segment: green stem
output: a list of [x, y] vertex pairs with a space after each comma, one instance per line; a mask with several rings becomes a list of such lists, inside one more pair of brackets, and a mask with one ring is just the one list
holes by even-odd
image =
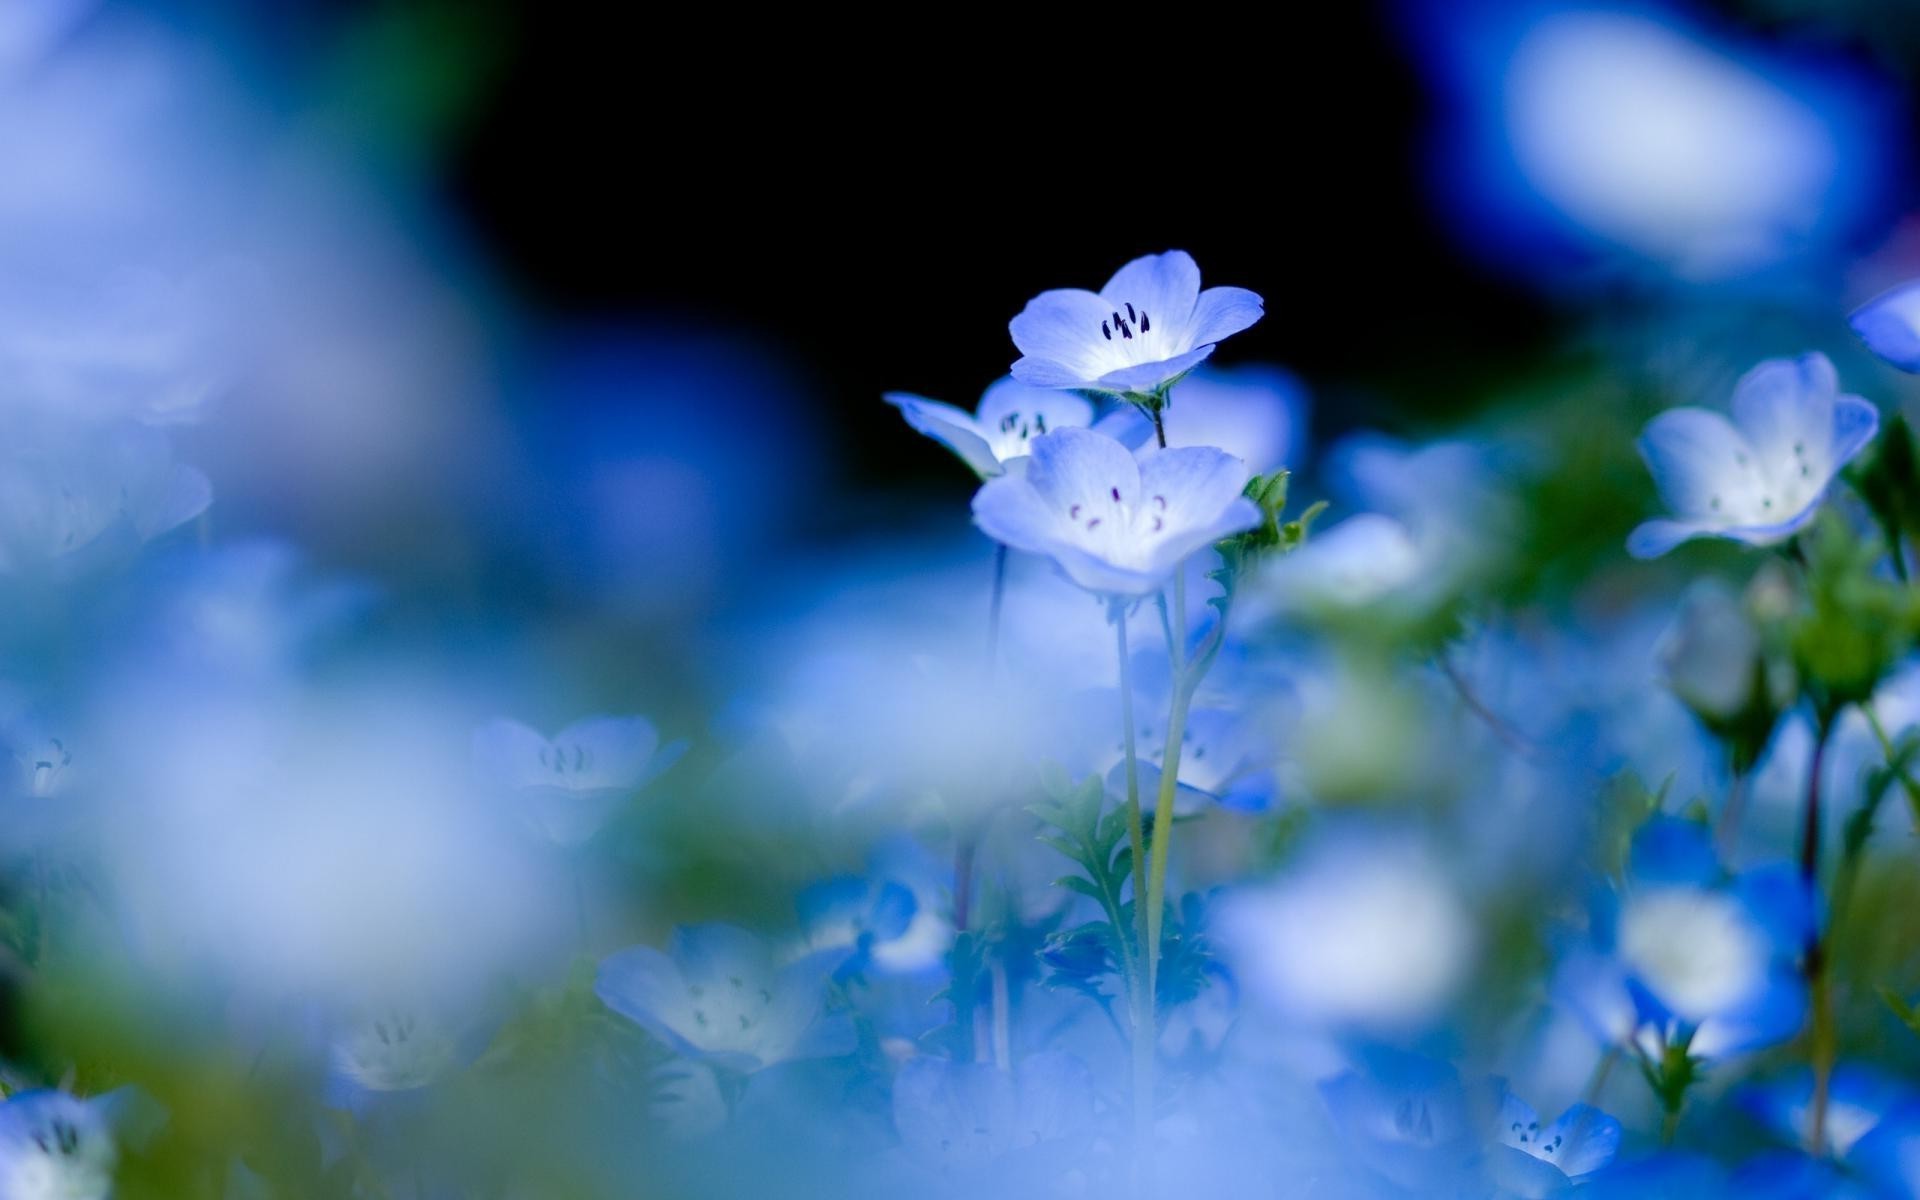
[[1747, 797], [1748, 773], [1735, 770], [1732, 776], [1727, 797], [1715, 826], [1715, 841], [1723, 861], [1730, 861], [1737, 844], [1740, 824], [1743, 816]]
[[[1823, 933], [1816, 928], [1805, 949], [1803, 968], [1812, 999], [1810, 1055], [1813, 1081], [1809, 1110], [1809, 1152], [1818, 1158], [1826, 1147], [1826, 1122], [1831, 1078], [1836, 1056], [1836, 1041]], [[1804, 813], [1800, 869], [1809, 897], [1817, 895], [1821, 828], [1821, 777], [1832, 722], [1824, 717], [1816, 722], [1814, 748], [1811, 756]]]
[[1146, 891], [1148, 916], [1145, 958], [1150, 1018], [1157, 995], [1157, 969], [1164, 914], [1165, 881], [1173, 829], [1173, 807], [1177, 789], [1182, 747], [1194, 681], [1188, 678], [1182, 652], [1186, 619], [1185, 572], [1183, 563], [1174, 573], [1174, 637], [1170, 640], [1171, 674], [1174, 683], [1153, 826], [1150, 873]]
[[1917, 820], [1920, 820], [1920, 783], [1916, 782], [1904, 763], [1899, 760], [1894, 744], [1886, 732], [1872, 704], [1864, 703], [1858, 706], [1870, 725], [1888, 765], [1892, 768], [1906, 795]]

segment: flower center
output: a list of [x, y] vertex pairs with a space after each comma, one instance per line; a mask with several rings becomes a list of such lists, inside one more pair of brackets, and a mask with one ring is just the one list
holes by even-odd
[[57, 790], [62, 772], [73, 762], [71, 754], [59, 738], [51, 738], [46, 741], [26, 763], [29, 769], [29, 786], [33, 796], [44, 797], [51, 795]]
[[583, 746], [576, 744], [570, 745], [548, 744], [539, 751], [539, 763], [557, 776], [582, 773], [587, 770], [592, 760]]
[[1109, 319], [1101, 322], [1101, 330], [1104, 338], [1110, 342], [1117, 336], [1126, 340], [1132, 340], [1135, 336], [1135, 326], [1142, 337], [1152, 330], [1149, 316], [1143, 308], [1137, 312], [1131, 303], [1127, 301], [1124, 305], [1126, 315], [1124, 319], [1118, 310], [1113, 311]]
[[996, 427], [996, 456], [1002, 460], [1023, 455], [1027, 452], [1026, 443], [1033, 437], [1044, 435], [1049, 431], [1044, 413], [1036, 411], [1030, 417], [1019, 412], [1011, 412], [1001, 417]]

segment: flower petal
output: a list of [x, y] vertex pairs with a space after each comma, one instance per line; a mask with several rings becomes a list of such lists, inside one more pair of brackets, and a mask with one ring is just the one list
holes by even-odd
[[1130, 392], [1153, 392], [1196, 366], [1210, 355], [1215, 347], [1209, 343], [1165, 360], [1137, 364], [1113, 370], [1099, 376], [1091, 385], [1099, 390], [1119, 393]]
[[650, 721], [640, 716], [593, 716], [576, 722], [559, 732], [552, 740], [555, 746], [583, 752], [585, 764], [574, 786], [635, 789], [650, 777], [659, 740], [658, 733]]
[[1850, 315], [1849, 324], [1871, 351], [1895, 367], [1908, 372], [1920, 372], [1920, 279], [1901, 285], [1864, 304]]
[[1191, 339], [1194, 345], [1216, 343], [1257, 323], [1264, 314], [1264, 300], [1256, 293], [1239, 287], [1213, 287], [1200, 293], [1196, 302], [1191, 327]]
[[1245, 463], [1217, 448], [1191, 446], [1166, 449], [1144, 460], [1139, 467], [1140, 491], [1148, 497], [1164, 497], [1164, 515], [1169, 528], [1211, 524], [1245, 488], [1250, 474]]
[[1560, 1149], [1554, 1156], [1555, 1163], [1569, 1177], [1587, 1175], [1611, 1163], [1617, 1155], [1623, 1128], [1615, 1118], [1585, 1103], [1576, 1103], [1567, 1109], [1541, 1136], [1549, 1144], [1560, 1137]]
[[1735, 423], [1749, 445], [1764, 460], [1782, 463], [1793, 456], [1795, 445], [1824, 439], [1831, 425], [1831, 409], [1838, 392], [1837, 372], [1825, 355], [1813, 351], [1800, 357], [1765, 360], [1747, 372], [1736, 385], [1731, 405]]
[[1155, 329], [1165, 328], [1170, 333], [1188, 326], [1200, 293], [1200, 271], [1192, 257], [1184, 251], [1172, 250], [1159, 254], [1140, 257], [1121, 267], [1101, 290], [1100, 297], [1109, 309], [1126, 314], [1126, 305], [1131, 304], [1136, 312], [1146, 311]]
[[663, 952], [642, 944], [614, 953], [601, 962], [595, 980], [595, 993], [607, 1007], [676, 1046], [698, 1052], [680, 1033], [688, 997], [687, 981], [677, 964]]
[[976, 493], [971, 506], [974, 522], [987, 536], [1004, 545], [1030, 553], [1047, 554], [1060, 537], [1063, 515], [1030, 484], [1025, 471], [988, 480]]
[[1060, 514], [1069, 513], [1072, 505], [1107, 501], [1116, 490], [1124, 501], [1130, 502], [1142, 492], [1140, 468], [1132, 454], [1117, 441], [1087, 429], [1068, 428], [1033, 440], [1026, 483]]
[[732, 975], [764, 975], [769, 964], [768, 951], [759, 938], [741, 928], [723, 923], [710, 923], [676, 928], [672, 936], [669, 949], [688, 983], [700, 984]]
[[1761, 511], [1759, 500], [1766, 490], [1747, 438], [1723, 414], [1700, 408], [1686, 407], [1667, 410], [1648, 423], [1637, 444], [1664, 502], [1675, 516], [1709, 526], [1735, 523], [1746, 515]]
[[980, 434], [974, 417], [958, 407], [909, 393], [894, 392], [884, 394], [882, 399], [898, 408], [911, 427], [945, 446], [983, 478], [1000, 474], [1000, 464], [988, 443]]
[[1080, 386], [1093, 380], [1099, 372], [1099, 325], [1109, 317], [1110, 306], [1096, 294], [1082, 289], [1054, 289], [1038, 294], [1008, 325], [1012, 339], [1024, 357], [1012, 366], [1013, 378], [1035, 386]]
[[1089, 426], [1093, 420], [1093, 406], [1084, 396], [1054, 388], [1032, 386], [1011, 378], [1003, 378], [988, 387], [981, 397], [975, 420], [977, 428], [989, 436], [1007, 416], [1040, 418], [1037, 435], [1057, 429]]
[[1858, 396], [1842, 395], [1836, 400], [1833, 410], [1832, 451], [1831, 469], [1837, 471], [1851, 461], [1878, 433], [1880, 421], [1879, 411], [1872, 403]]

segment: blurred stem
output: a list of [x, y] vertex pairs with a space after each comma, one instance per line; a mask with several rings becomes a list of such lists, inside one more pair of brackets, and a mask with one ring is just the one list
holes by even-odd
[[[1111, 614], [1115, 625], [1120, 676], [1130, 865], [1134, 898], [1134, 933], [1142, 960], [1146, 957], [1147, 942], [1144, 838], [1140, 808], [1130, 661], [1127, 633], [1127, 613], [1123, 602], [1114, 601]], [[1151, 970], [1137, 963], [1128, 980], [1131, 1014], [1132, 1070], [1135, 1169], [1144, 1194], [1151, 1171], [1148, 1156], [1152, 1126], [1153, 1063], [1152, 994], [1148, 979]], [[1124, 940], [1125, 932], [1116, 929], [1116, 935]]]
[[970, 826], [956, 833], [955, 843], [953, 917], [956, 934], [966, 932], [969, 927], [972, 881], [977, 844]]
[[585, 954], [589, 949], [588, 924], [582, 856], [577, 850], [571, 857], [572, 888], [576, 920], [576, 930], [580, 950]]
[[1663, 1114], [1660, 1137], [1662, 1146], [1671, 1146], [1675, 1138], [1681, 1114], [1679, 1109], [1668, 1109]]
[[1599, 1099], [1612, 1070], [1623, 1053], [1622, 1045], [1616, 1043], [1609, 1045], [1596, 1064], [1582, 1095], [1582, 1101], [1590, 1107], [1597, 1108]]
[[[1816, 1158], [1823, 1154], [1826, 1143], [1826, 1120], [1836, 1043], [1824, 940], [1816, 922], [1804, 955], [1803, 969], [1812, 997], [1812, 1024], [1810, 1053], [1813, 1082], [1809, 1111], [1809, 1150]], [[1801, 875], [1810, 901], [1817, 897], [1821, 830], [1821, 783], [1826, 749], [1833, 721], [1824, 712], [1816, 719], [1814, 748], [1810, 760], [1804, 816], [1800, 862]]]
[[1715, 827], [1715, 839], [1722, 861], [1730, 861], [1738, 840], [1739, 829], [1746, 805], [1749, 776], [1747, 772], [1734, 771], [1730, 780], [1728, 794]]
[[1896, 747], [1886, 732], [1872, 703], [1864, 703], [1858, 706], [1865, 716], [1877, 740], [1884, 757], [1900, 783], [1917, 820], [1920, 820], [1920, 787], [1896, 752]]

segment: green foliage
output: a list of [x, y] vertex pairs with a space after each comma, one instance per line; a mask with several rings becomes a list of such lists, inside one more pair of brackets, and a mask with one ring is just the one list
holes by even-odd
[[1801, 539], [1807, 585], [1800, 609], [1788, 618], [1787, 638], [1804, 687], [1824, 721], [1829, 721], [1847, 704], [1864, 702], [1913, 643], [1917, 610], [1911, 589], [1881, 577], [1875, 569], [1885, 552], [1876, 538], [1857, 536], [1837, 514], [1824, 514], [1812, 537]]
[[[1845, 477], [1872, 512], [1889, 546], [1897, 548], [1920, 531], [1920, 449], [1916, 448], [1914, 433], [1903, 413], [1897, 413], [1887, 421], [1869, 449], [1846, 470]], [[1905, 577], [1904, 561], [1898, 552], [1892, 556], [1897, 571]]]
[[1096, 901], [1105, 916], [1105, 931], [1083, 927], [1049, 942], [1050, 951], [1065, 936], [1098, 937], [1116, 961], [1124, 962], [1133, 948], [1129, 939], [1131, 905], [1121, 899], [1132, 870], [1132, 850], [1128, 844], [1126, 813], [1119, 808], [1106, 810], [1104, 782], [1096, 775], [1074, 784], [1057, 767], [1043, 774], [1044, 798], [1027, 809], [1044, 827], [1038, 839], [1074, 863], [1079, 873], [1061, 877], [1055, 883]]

